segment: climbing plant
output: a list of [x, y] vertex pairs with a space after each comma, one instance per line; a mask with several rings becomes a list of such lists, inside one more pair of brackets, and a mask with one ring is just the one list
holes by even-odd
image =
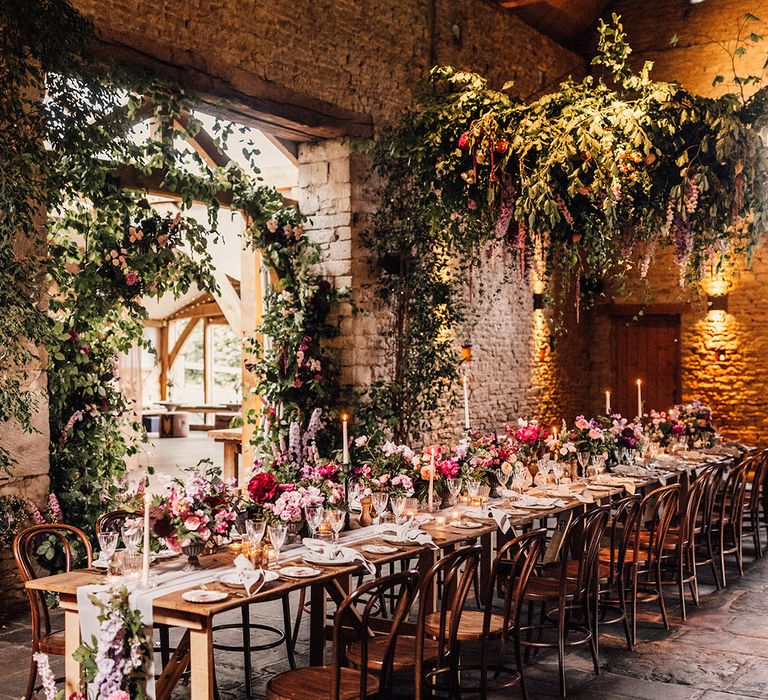
[[[532, 272], [560, 303], [571, 295], [578, 306], [586, 293], [583, 280], [623, 280], [636, 267], [643, 277], [658, 246], [673, 245], [682, 284], [694, 284], [709, 270], [742, 253], [750, 255], [766, 231], [766, 160], [760, 133], [765, 124], [768, 88], [747, 97], [742, 87], [760, 82], [756, 76], [734, 76], [738, 92], [711, 99], [694, 95], [675, 83], [652, 81], [650, 62], [635, 72], [628, 63], [631, 52], [618, 17], [599, 26], [598, 53], [593, 62], [602, 76], [564, 81], [557, 91], [527, 103], [508, 95], [510, 84], [493, 91], [482, 77], [447, 67], [434, 68], [416, 108], [374, 145], [374, 162], [386, 181], [374, 227], [367, 239], [373, 264], [383, 270], [378, 290], [392, 311], [394, 336], [388, 381], [372, 387], [372, 413], [385, 408], [403, 438], [415, 426], [427, 425], [456, 375], [455, 344], [448, 342], [465, 318], [463, 303], [482, 253], [501, 255], [526, 285]], [[760, 43], [760, 35], [741, 33], [736, 50]], [[430, 315], [431, 309], [440, 309], [440, 322]], [[745, 25], [758, 20], [748, 14]]]

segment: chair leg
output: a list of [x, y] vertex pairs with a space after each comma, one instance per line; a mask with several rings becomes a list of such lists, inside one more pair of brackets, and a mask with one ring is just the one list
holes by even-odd
[[164, 670], [167, 665], [170, 657], [170, 644], [169, 627], [163, 624], [158, 626], [160, 647], [161, 663]]
[[620, 576], [618, 583], [618, 598], [621, 612], [623, 616], [622, 622], [623, 624], [628, 650], [632, 651], [634, 647], [634, 641], [633, 639], [628, 616], [626, 600], [626, 592], [623, 580], [623, 576]]
[[253, 696], [252, 681], [251, 635], [250, 632], [250, 612], [248, 604], [241, 607], [242, 629], [243, 653], [244, 666], [245, 692], [247, 699], [251, 700]]
[[[532, 631], [534, 603], [529, 601], [528, 605], [527, 616], [527, 626], [526, 637], [527, 641], [532, 641]], [[532, 650], [532, 646], [527, 646], [525, 652], [525, 663], [527, 664], [530, 660]]]
[[684, 572], [684, 553], [680, 552], [678, 559], [678, 581], [681, 609], [681, 616], [683, 621], [687, 620], [685, 595]]
[[558, 612], [558, 657], [559, 673], [560, 693], [561, 697], [566, 697], [566, 683], [565, 660], [565, 635], [566, 611], [561, 608]]
[[34, 696], [35, 683], [37, 678], [37, 674], [38, 666], [36, 661], [32, 657], [30, 664], [30, 669], [28, 681], [26, 691], [24, 696], [24, 700], [31, 700]]
[[296, 664], [294, 652], [294, 640], [293, 635], [291, 632], [291, 616], [289, 595], [287, 594], [282, 597], [283, 618], [284, 622], [286, 653], [291, 670], [296, 670]]
[[720, 546], [719, 552], [720, 560], [721, 576], [722, 584], [723, 588], [727, 588], [726, 570], [725, 557], [724, 548], [725, 550], [725, 525], [724, 522], [721, 526], [719, 534]]
[[632, 614], [632, 637], [633, 647], [636, 643], [637, 637], [637, 611], [638, 589], [638, 570], [636, 565], [632, 565], [632, 598], [631, 602]]
[[661, 563], [659, 560], [656, 564], [656, 592], [658, 595], [658, 600], [663, 622], [665, 629], [670, 630], [664, 595], [664, 591], [662, 583]]
[[587, 626], [591, 634], [589, 642], [589, 646], [593, 662], [594, 671], [596, 675], [600, 675], [600, 671], [598, 657], [598, 627], [597, 600], [594, 601], [594, 613], [591, 609], [589, 595], [586, 595], [584, 602], [584, 613]]
[[519, 685], [521, 694], [523, 700], [528, 700], [528, 693], [524, 673], [524, 666], [519, 634], [517, 630], [515, 630], [514, 643], [515, 658], [520, 679]]
[[733, 524], [733, 530], [736, 552], [737, 564], [740, 576], [744, 576], [743, 559], [743, 551], [742, 547], [743, 537], [743, 526], [741, 522]]
[[715, 561], [714, 551], [711, 538], [711, 531], [708, 530], [706, 534], [706, 543], [707, 555], [711, 566], [715, 584], [718, 591], [722, 589]]

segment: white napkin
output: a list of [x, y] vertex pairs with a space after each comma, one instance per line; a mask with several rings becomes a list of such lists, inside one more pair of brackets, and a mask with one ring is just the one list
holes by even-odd
[[489, 505], [483, 508], [467, 508], [463, 510], [465, 514], [475, 518], [488, 519], [494, 520], [501, 531], [506, 534], [512, 526], [507, 513], [498, 507]]
[[359, 552], [352, 548], [318, 539], [308, 538], [303, 538], [302, 543], [308, 550], [331, 563], [360, 563], [370, 574], [376, 574], [375, 566], [370, 562]]
[[435, 549], [439, 548], [435, 544], [430, 534], [422, 531], [412, 523], [408, 522], [399, 525], [390, 523], [381, 524], [374, 527], [377, 533], [392, 533], [398, 541], [406, 541], [428, 546]]
[[556, 498], [550, 498], [533, 496], [528, 494], [518, 494], [518, 496], [514, 501], [513, 505], [522, 507], [531, 506], [547, 506], [551, 508], [562, 507], [566, 504], [563, 500]]
[[630, 495], [634, 495], [636, 492], [636, 483], [630, 479], [617, 477], [608, 474], [601, 474], [594, 478], [594, 483], [623, 487]]
[[582, 503], [594, 503], [594, 498], [591, 492], [587, 488], [585, 490], [579, 493], [575, 493], [573, 494], [578, 501]]
[[262, 568], [257, 569], [253, 563], [245, 555], [240, 554], [234, 559], [234, 564], [240, 579], [249, 595], [261, 585], [264, 576]]

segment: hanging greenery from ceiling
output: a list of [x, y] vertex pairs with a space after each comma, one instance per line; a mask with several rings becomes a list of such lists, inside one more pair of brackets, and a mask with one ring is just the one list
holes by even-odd
[[[372, 387], [369, 413], [387, 416], [403, 438], [413, 427], [427, 428], [457, 372], [455, 335], [471, 317], [464, 307], [480, 277], [473, 273], [484, 254], [503, 256], [509, 267], [509, 280], [542, 288], [560, 302], [575, 297], [577, 312], [581, 299], [600, 287], [594, 280], [609, 280], [618, 288], [634, 269], [643, 278], [658, 246], [673, 246], [682, 284], [694, 284], [708, 271], [741, 254], [750, 255], [766, 232], [766, 156], [760, 134], [766, 122], [768, 90], [764, 87], [747, 99], [743, 87], [760, 81], [755, 76], [733, 76], [739, 92], [710, 99], [691, 94], [678, 84], [653, 81], [649, 62], [636, 72], [629, 65], [630, 50], [617, 15], [611, 25], [600, 24], [595, 76], [563, 82], [557, 91], [526, 103], [490, 86], [482, 77], [447, 67], [434, 68], [416, 108], [374, 145], [374, 164], [385, 182], [374, 228], [366, 238], [373, 264], [381, 268], [379, 292], [393, 314], [389, 379]], [[759, 43], [762, 37], [747, 31], [736, 42], [737, 53]], [[408, 292], [417, 288], [423, 307]], [[437, 324], [433, 309], [441, 309], [442, 322]], [[748, 14], [744, 27], [759, 20]]]

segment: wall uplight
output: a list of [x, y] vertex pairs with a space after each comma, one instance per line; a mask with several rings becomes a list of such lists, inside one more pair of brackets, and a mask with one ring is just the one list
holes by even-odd
[[715, 351], [715, 356], [717, 361], [721, 363], [727, 361], [727, 350], [723, 348], [720, 348]]
[[544, 309], [544, 293], [533, 293], [533, 311]]
[[728, 295], [727, 294], [707, 295], [707, 307], [708, 311], [715, 311], [728, 312]]

